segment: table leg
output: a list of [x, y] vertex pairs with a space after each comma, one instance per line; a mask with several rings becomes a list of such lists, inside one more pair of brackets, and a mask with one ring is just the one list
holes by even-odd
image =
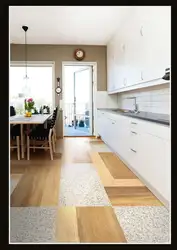
[[23, 124], [20, 125], [21, 133], [21, 150], [22, 158], [24, 158], [24, 145], [23, 132]]

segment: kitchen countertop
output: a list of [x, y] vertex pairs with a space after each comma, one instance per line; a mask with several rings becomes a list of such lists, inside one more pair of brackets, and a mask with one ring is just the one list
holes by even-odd
[[161, 114], [149, 112], [145, 112], [141, 111], [138, 113], [125, 112], [126, 110], [115, 108], [98, 108], [98, 110], [102, 110], [116, 114], [116, 113], [121, 115], [135, 118], [149, 121], [166, 125], [170, 126], [170, 119], [169, 115], [165, 114]]

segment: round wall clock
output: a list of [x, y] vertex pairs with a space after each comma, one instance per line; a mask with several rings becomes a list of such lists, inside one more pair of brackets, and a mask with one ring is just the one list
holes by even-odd
[[57, 87], [55, 88], [55, 92], [59, 95], [62, 91], [61, 87], [60, 86], [60, 79], [61, 78], [57, 77]]
[[76, 49], [74, 53], [74, 56], [76, 60], [83, 60], [85, 58], [85, 54], [84, 50], [80, 49]]
[[55, 90], [58, 95], [60, 94], [62, 90], [61, 89], [58, 85]]

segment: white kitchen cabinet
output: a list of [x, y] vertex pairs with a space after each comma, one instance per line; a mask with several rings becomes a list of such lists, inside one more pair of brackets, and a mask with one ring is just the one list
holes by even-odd
[[171, 34], [170, 19], [171, 21], [170, 15], [171, 13], [170, 8], [166, 8], [165, 6], [148, 6], [144, 7], [136, 7], [136, 17], [139, 24], [139, 28], [142, 33], [141, 40], [142, 42], [138, 44], [141, 49], [140, 53], [141, 57], [140, 63], [141, 63], [140, 67], [142, 67], [142, 81], [148, 81], [154, 79], [159, 78], [163, 76], [165, 72], [165, 68], [170, 67], [171, 55], [170, 57], [171, 51]]
[[164, 190], [164, 194], [165, 198], [169, 201], [171, 201], [171, 145], [170, 141], [166, 141], [165, 148], [165, 166], [166, 166], [165, 170], [166, 182], [166, 189]]
[[97, 131], [99, 135], [104, 139], [102, 140], [106, 140], [106, 131], [105, 129], [106, 125], [106, 121], [107, 121], [105, 116], [105, 112], [103, 111], [98, 110], [97, 115]]
[[136, 167], [137, 172], [154, 188], [165, 198], [168, 199], [165, 196], [166, 191], [168, 188], [167, 180], [166, 175], [166, 169], [165, 152], [166, 148], [165, 144], [165, 140], [155, 136], [145, 133], [141, 133], [140, 138], [141, 138], [141, 142], [137, 147], [137, 153], [139, 160]]
[[114, 71], [115, 73], [114, 67], [115, 69], [114, 60], [114, 41], [112, 41], [107, 47], [107, 84], [108, 82], [107, 87], [108, 92], [114, 91], [115, 87], [115, 76]]
[[154, 79], [160, 79], [164, 74], [166, 68], [170, 67], [171, 63], [171, 11], [169, 6], [135, 6], [131, 15], [126, 17], [126, 22], [123, 22], [108, 44], [107, 61], [108, 62], [107, 67], [108, 76], [107, 83], [108, 88], [107, 89], [109, 93], [116, 93], [144, 87], [167, 83], [164, 81], [151, 81]]
[[170, 201], [171, 165], [170, 135], [168, 126], [163, 125], [142, 120], [111, 113], [106, 111], [99, 111], [98, 120], [98, 132], [101, 136], [103, 140], [107, 144], [111, 147], [114, 152], [118, 154], [124, 162], [138, 173], [146, 182], [147, 186], [149, 185], [151, 190], [156, 190], [155, 193], [160, 199], [159, 194], [163, 198], [162, 202], [166, 204]]
[[125, 69], [126, 67], [125, 77], [127, 80], [127, 82], [125, 86], [126, 87], [134, 85], [141, 80], [141, 74], [142, 60], [144, 51], [143, 48], [143, 40], [141, 35], [140, 34], [140, 25], [135, 12], [129, 21], [124, 28], [125, 33], [124, 37], [125, 49]]

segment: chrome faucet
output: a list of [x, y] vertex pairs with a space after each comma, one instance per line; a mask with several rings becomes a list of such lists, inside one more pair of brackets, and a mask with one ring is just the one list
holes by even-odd
[[127, 97], [127, 99], [134, 99], [134, 105], [135, 107], [133, 111], [135, 113], [139, 113], [138, 108], [138, 104], [136, 102], [136, 97]]

